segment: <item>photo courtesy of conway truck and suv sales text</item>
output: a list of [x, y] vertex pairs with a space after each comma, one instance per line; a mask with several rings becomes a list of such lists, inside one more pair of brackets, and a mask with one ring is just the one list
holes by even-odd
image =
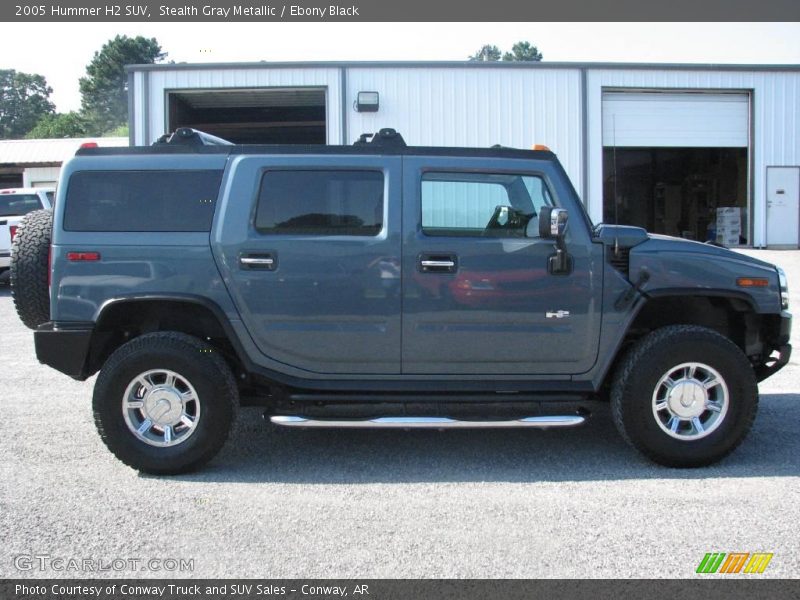
[[720, 247], [647, 233], [641, 228], [592, 224], [557, 158], [546, 149], [410, 147], [390, 128], [362, 138], [352, 146], [241, 146], [189, 129], [180, 129], [150, 147], [82, 149], [63, 167], [53, 210], [34, 211], [21, 223], [14, 240], [11, 269], [12, 292], [19, 317], [33, 329], [38, 360], [80, 381], [99, 371], [93, 398], [94, 418], [103, 441], [122, 462], [145, 473], [172, 474], [194, 469], [210, 460], [224, 445], [239, 405], [262, 405], [272, 422], [286, 427], [457, 428], [556, 428], [582, 424], [592, 403], [609, 402], [621, 436], [650, 459], [667, 466], [694, 467], [712, 464], [736, 449], [757, 416], [758, 383], [784, 366], [791, 355], [787, 281], [780, 268]]

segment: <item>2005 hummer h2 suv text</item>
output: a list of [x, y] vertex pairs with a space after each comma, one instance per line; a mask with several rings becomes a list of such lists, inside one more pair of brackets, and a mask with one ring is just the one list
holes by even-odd
[[237, 146], [192, 130], [179, 130], [150, 148], [82, 149], [62, 170], [54, 211], [31, 213], [15, 236], [11, 283], [17, 311], [34, 333], [38, 360], [80, 381], [99, 371], [92, 400], [101, 439], [124, 464], [151, 473], [180, 473], [200, 466], [221, 450], [240, 403], [263, 405], [274, 424], [304, 427], [564, 427], [582, 423], [592, 402], [609, 401], [617, 428], [632, 445], [659, 464], [690, 467], [711, 464], [734, 450], [754, 422], [758, 400], [757, 383], [788, 363], [790, 323], [786, 278], [776, 266], [719, 247], [646, 233], [636, 227], [593, 225], [555, 155], [544, 150], [409, 147], [390, 129], [348, 146]]

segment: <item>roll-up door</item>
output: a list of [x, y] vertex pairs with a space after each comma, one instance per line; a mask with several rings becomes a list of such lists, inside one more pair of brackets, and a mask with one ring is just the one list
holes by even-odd
[[607, 147], [679, 147], [724, 148], [747, 147], [749, 136], [749, 98], [747, 93], [721, 93], [687, 92], [664, 93], [656, 92], [603, 92], [602, 106], [603, 145]]

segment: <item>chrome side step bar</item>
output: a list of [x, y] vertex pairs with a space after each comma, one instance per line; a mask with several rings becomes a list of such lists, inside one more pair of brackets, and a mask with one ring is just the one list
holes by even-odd
[[287, 427], [310, 428], [363, 428], [386, 429], [457, 429], [540, 428], [573, 427], [585, 423], [585, 417], [580, 415], [566, 415], [562, 416], [539, 416], [508, 420], [459, 420], [443, 417], [384, 417], [368, 419], [314, 419], [295, 416], [271, 416], [270, 421], [274, 424]]

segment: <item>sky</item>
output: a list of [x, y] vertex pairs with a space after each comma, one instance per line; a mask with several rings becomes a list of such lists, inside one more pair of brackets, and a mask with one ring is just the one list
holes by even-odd
[[0, 68], [43, 74], [54, 91], [51, 97], [60, 113], [78, 109], [80, 105], [78, 82], [95, 51], [116, 34], [154, 36], [172, 61], [182, 62], [373, 60], [463, 60], [485, 44], [494, 44], [509, 51], [513, 43], [525, 39], [538, 47], [545, 61], [723, 63], [760, 64], [800, 64], [800, 23], [369, 23], [284, 23], [126, 23], [30, 23], [4, 24], [0, 42]]

